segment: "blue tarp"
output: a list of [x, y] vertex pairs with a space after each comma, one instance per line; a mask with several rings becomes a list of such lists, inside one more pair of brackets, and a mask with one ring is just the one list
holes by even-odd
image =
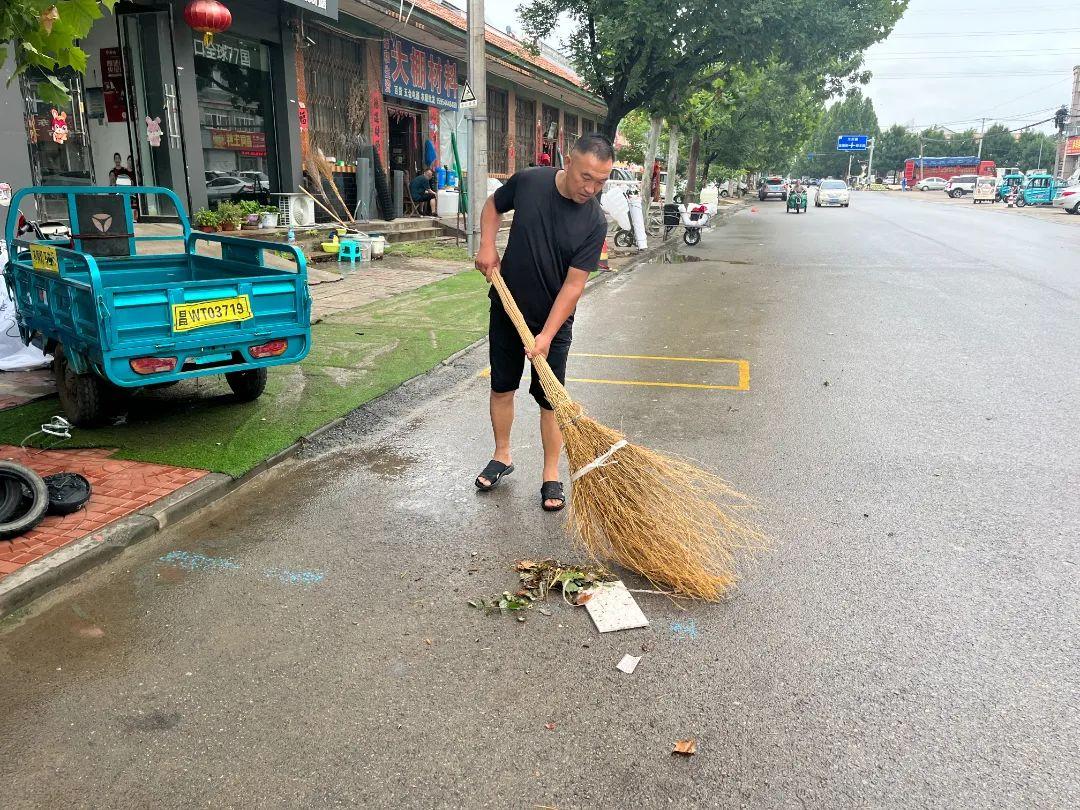
[[959, 157], [926, 157], [922, 158], [914, 157], [908, 159], [915, 162], [915, 165], [921, 165], [927, 168], [934, 167], [967, 166], [974, 166], [979, 164], [980, 160], [977, 156], [961, 156]]

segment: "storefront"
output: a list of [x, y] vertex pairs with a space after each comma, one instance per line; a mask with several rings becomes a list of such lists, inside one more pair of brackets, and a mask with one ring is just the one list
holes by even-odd
[[[268, 3], [257, 0], [227, 0], [233, 21], [227, 32], [217, 34], [209, 45], [183, 21], [186, 0], [117, 2], [113, 14], [103, 17], [80, 44], [88, 56], [86, 75], [63, 73], [58, 76], [70, 89], [69, 103], [61, 109], [42, 103], [37, 92], [40, 80], [23, 76], [18, 87], [23, 98], [29, 172], [33, 183], [52, 185], [104, 185], [134, 183], [172, 188], [191, 211], [223, 197], [223, 190], [268, 193], [295, 189], [300, 177], [299, 126], [296, 104], [295, 38], [290, 26], [298, 15], [293, 6], [310, 7], [308, 0]], [[159, 199], [154, 197], [138, 201], [142, 218], [175, 217], [175, 211], [158, 209]], [[17, 159], [9, 144], [0, 145], [0, 163]], [[47, 209], [42, 216], [61, 214]], [[233, 181], [215, 183], [222, 176]]]

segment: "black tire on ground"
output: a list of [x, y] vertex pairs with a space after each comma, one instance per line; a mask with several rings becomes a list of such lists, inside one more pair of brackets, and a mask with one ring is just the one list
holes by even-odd
[[53, 372], [61, 405], [68, 419], [75, 425], [81, 427], [91, 427], [103, 425], [111, 414], [113, 405], [117, 397], [112, 384], [93, 373], [81, 374], [76, 373], [68, 361], [63, 346], [58, 346], [54, 354]]
[[700, 228], [685, 228], [683, 235], [683, 242], [689, 246], [693, 246], [699, 243], [701, 238], [700, 232]]
[[1071, 209], [1066, 209], [1070, 214], [1075, 215], [1080, 215], [1080, 201]]
[[7, 521], [15, 512], [21, 504], [22, 498], [22, 488], [16, 479], [7, 477], [0, 478], [0, 523]]
[[382, 166], [380, 157], [376, 148], [372, 154], [372, 162], [377, 204], [385, 221], [391, 221], [395, 219], [392, 198], [387, 177]]
[[1016, 206], [1020, 208], [1027, 206], [1026, 199], [1022, 196], [1018, 196], [1016, 202]]
[[630, 231], [619, 228], [614, 235], [614, 243], [616, 247], [625, 248], [630, 248], [633, 244], [633, 236]]
[[0, 461], [0, 475], [15, 480], [20, 493], [20, 503], [26, 495], [27, 508], [17, 508], [16, 512], [0, 524], [0, 539], [6, 539], [20, 535], [34, 528], [44, 516], [49, 505], [49, 494], [44, 480], [30, 469], [16, 463], [7, 461]]
[[726, 189], [722, 189], [719, 193], [720, 198], [721, 197], [729, 197], [730, 193]]
[[255, 400], [264, 392], [267, 381], [267, 370], [266, 367], [242, 371], [226, 373], [225, 377], [229, 386], [240, 402], [247, 402]]

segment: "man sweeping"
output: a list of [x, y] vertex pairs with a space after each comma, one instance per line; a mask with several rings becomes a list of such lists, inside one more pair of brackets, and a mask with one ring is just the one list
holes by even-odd
[[[494, 456], [474, 482], [481, 491], [491, 490], [505, 476], [513, 472], [511, 433], [515, 413], [514, 396], [522, 378], [526, 357], [544, 356], [560, 382], [564, 382], [575, 309], [590, 273], [597, 269], [608, 225], [596, 197], [609, 177], [615, 153], [609, 139], [592, 133], [577, 140], [564, 170], [540, 166], [516, 173], [486, 201], [481, 216], [481, 237], [475, 265], [490, 282], [493, 273], [500, 273], [535, 337], [535, 348], [528, 353], [493, 289], [490, 294], [489, 343], [491, 375], [490, 413], [495, 443]], [[557, 469], [563, 441], [555, 416], [533, 369], [529, 391], [540, 407], [540, 426], [544, 459], [540, 502], [545, 511], [559, 511], [567, 502]], [[503, 213], [515, 210], [506, 249], [501, 261], [495, 244]]]

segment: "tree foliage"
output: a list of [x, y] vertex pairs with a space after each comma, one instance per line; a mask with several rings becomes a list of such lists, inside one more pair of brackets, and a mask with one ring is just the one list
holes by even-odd
[[874, 162], [874, 174], [883, 176], [894, 172], [898, 173], [902, 172], [906, 160], [919, 154], [919, 137], [901, 125], [894, 124], [878, 136], [875, 143]]
[[0, 44], [0, 55], [0, 68], [4, 68], [11, 58], [15, 64], [8, 79], [9, 83], [27, 71], [38, 71], [48, 80], [39, 86], [39, 93], [44, 101], [59, 106], [67, 104], [67, 86], [53, 74], [60, 69], [69, 68], [81, 73], [86, 72], [87, 54], [75, 43], [87, 35], [95, 21], [103, 16], [105, 10], [111, 11], [117, 0], [0, 0]]
[[838, 92], [860, 68], [863, 49], [887, 36], [907, 6], [907, 0], [674, 0], [526, 0], [519, 8], [526, 34], [537, 39], [550, 35], [561, 16], [569, 16], [575, 29], [568, 42], [569, 57], [589, 88], [604, 100], [609, 110], [601, 128], [611, 136], [622, 117], [638, 107], [664, 114], [677, 114], [699, 78], [707, 88], [716, 70], [722, 73], [733, 66], [746, 71], [780, 60], [799, 73], [817, 69], [829, 90]]
[[[795, 170], [799, 174], [818, 177], [843, 177], [847, 173], [849, 153], [837, 151], [837, 139], [840, 135], [851, 134], [867, 135], [876, 138], [881, 134], [872, 101], [857, 88], [850, 91], [846, 97], [830, 106], [822, 116]], [[866, 161], [869, 157], [867, 152], [854, 153], [855, 161]], [[857, 173], [854, 167], [857, 163], [853, 162], [852, 173]]]

